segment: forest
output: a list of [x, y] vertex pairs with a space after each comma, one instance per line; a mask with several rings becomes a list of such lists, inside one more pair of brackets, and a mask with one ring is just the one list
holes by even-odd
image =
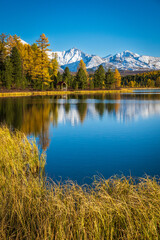
[[124, 87], [129, 87], [133, 88], [144, 87], [152, 88], [156, 87], [160, 87], [160, 71], [152, 71], [150, 72], [140, 73], [135, 75], [131, 75], [123, 77], [122, 78], [121, 85]]
[[45, 34], [41, 34], [39, 39], [31, 45], [23, 43], [18, 35], [13, 35], [13, 36], [2, 33], [0, 36], [0, 89], [3, 90], [7, 89], [8, 90], [18, 90], [61, 90], [61, 84], [58, 83], [66, 82], [68, 89], [78, 90], [91, 89], [118, 89], [121, 87], [128, 87], [132, 88], [139, 87], [160, 87], [160, 71], [154, 71], [152, 72], [122, 77], [117, 69], [113, 70], [110, 69], [106, 72], [101, 64], [93, 74], [88, 74], [85, 63], [81, 60], [77, 69], [77, 73], [71, 73], [67, 66], [61, 74], [59, 70], [60, 68], [58, 63], [56, 54], [52, 54], [51, 60], [48, 56], [49, 46], [50, 46], [49, 41]]

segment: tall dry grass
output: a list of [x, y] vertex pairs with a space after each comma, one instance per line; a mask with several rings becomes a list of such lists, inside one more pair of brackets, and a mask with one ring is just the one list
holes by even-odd
[[49, 240], [53, 239], [58, 240], [83, 240], [88, 239], [92, 240], [115, 239], [137, 240], [151, 239], [156, 240], [160, 239], [160, 184], [157, 180], [146, 177], [136, 182], [131, 178], [118, 178], [114, 177], [109, 179], [95, 179], [92, 186], [80, 186], [70, 181], [63, 183], [56, 183], [46, 180], [43, 173], [45, 165], [45, 156], [39, 154], [36, 144], [27, 140], [27, 138], [21, 132], [11, 133], [5, 126], [0, 129], [0, 239], [34, 240], [35, 239]]

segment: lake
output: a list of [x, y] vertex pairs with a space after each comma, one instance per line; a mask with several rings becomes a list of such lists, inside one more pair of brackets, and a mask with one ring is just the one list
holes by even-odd
[[90, 181], [94, 174], [108, 178], [116, 174], [121, 175], [131, 175], [137, 177], [142, 177], [146, 174], [151, 176], [160, 175], [160, 90], [138, 90], [132, 93], [124, 93], [96, 95], [43, 96], [31, 97], [7, 98], [0, 98], [0, 123], [6, 123], [10, 128], [22, 130], [29, 137], [35, 137], [40, 149], [46, 151], [47, 159], [46, 172], [47, 176], [51, 177], [55, 180], [63, 180], [70, 179], [82, 184]]

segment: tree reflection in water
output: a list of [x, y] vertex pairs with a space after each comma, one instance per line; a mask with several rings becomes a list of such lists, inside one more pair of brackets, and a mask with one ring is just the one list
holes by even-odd
[[100, 118], [107, 117], [110, 115], [114, 116], [117, 120], [123, 123], [132, 120], [137, 119], [140, 117], [146, 118], [154, 114], [160, 114], [160, 94], [138, 94], [135, 93], [131, 94], [125, 94], [79, 95], [68, 95], [64, 100], [62, 96], [48, 96], [32, 97], [10, 98], [0, 98], [0, 122], [7, 124], [10, 128], [14, 129], [18, 129], [22, 131], [26, 134], [35, 136], [39, 139], [39, 143], [42, 149], [45, 150], [48, 148], [50, 142], [49, 131], [50, 123], [55, 127], [61, 122], [65, 123], [69, 122], [73, 125], [78, 124], [82, 124], [85, 122], [86, 116], [95, 118], [94, 117], [98, 115]]

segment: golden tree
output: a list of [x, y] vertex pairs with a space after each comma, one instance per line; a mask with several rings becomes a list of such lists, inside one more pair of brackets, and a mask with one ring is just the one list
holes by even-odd
[[28, 74], [31, 78], [32, 76], [32, 74], [34, 66], [34, 57], [33, 59], [34, 52], [29, 44], [25, 44], [27, 45], [24, 45], [23, 50], [23, 57], [22, 55], [23, 63], [23, 67], [25, 74]]
[[81, 67], [85, 72], [87, 76], [88, 74], [86, 69], [86, 65], [82, 59], [81, 59], [79, 64], [77, 68], [77, 72]]
[[114, 77], [116, 81], [116, 86], [118, 89], [121, 85], [121, 76], [118, 70], [119, 69], [115, 69]]
[[35, 71], [34, 75], [40, 80], [41, 86], [42, 91], [43, 89], [44, 84], [45, 86], [49, 85], [50, 81], [51, 81], [50, 78], [48, 69], [49, 67], [49, 59], [47, 54], [48, 48], [48, 46], [50, 46], [48, 39], [45, 35], [46, 34], [41, 34], [40, 37], [40, 39], [36, 41], [40, 50], [39, 52], [37, 49], [36, 53], [37, 55], [37, 59], [35, 67]]
[[3, 33], [0, 35], [0, 61], [4, 62], [7, 55], [7, 35]]

